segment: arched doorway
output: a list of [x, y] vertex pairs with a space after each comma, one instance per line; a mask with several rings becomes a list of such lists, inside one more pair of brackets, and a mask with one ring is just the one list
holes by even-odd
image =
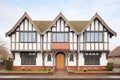
[[56, 70], [64, 70], [65, 68], [65, 54], [63, 53], [57, 53], [56, 56]]

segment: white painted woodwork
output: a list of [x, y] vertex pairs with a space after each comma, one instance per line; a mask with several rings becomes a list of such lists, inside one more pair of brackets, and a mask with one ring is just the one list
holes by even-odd
[[64, 31], [64, 22], [61, 18], [61, 31]]
[[84, 50], [84, 47], [82, 42], [80, 45], [80, 50]]
[[12, 34], [12, 42], [15, 42], [15, 34]]
[[103, 31], [103, 26], [100, 22], [100, 25], [99, 30], [102, 31]]
[[104, 50], [108, 50], [108, 46], [107, 43], [104, 43]]
[[26, 18], [24, 22], [24, 28], [26, 32], [28, 29], [28, 20]]
[[37, 49], [39, 52], [40, 48], [40, 43], [37, 43]]
[[65, 26], [68, 26], [67, 22], [66, 24], [65, 22]]
[[65, 27], [65, 31], [69, 31], [69, 28], [67, 27]]
[[32, 50], [32, 43], [29, 43], [29, 50]]
[[36, 43], [33, 43], [33, 50], [36, 50]]
[[51, 33], [48, 33], [48, 42], [51, 42]]
[[52, 27], [52, 31], [56, 31], [56, 27]]
[[95, 43], [91, 43], [91, 50], [94, 50], [95, 49], [94, 44]]
[[20, 50], [23, 50], [23, 43], [20, 43]]
[[19, 43], [16, 43], [16, 50], [19, 50]]
[[70, 50], [73, 50], [73, 45], [74, 44], [70, 43]]
[[73, 37], [72, 33], [70, 33], [69, 38], [70, 42], [73, 42]]
[[100, 50], [103, 50], [103, 43], [98, 44], [100, 45]]
[[100, 65], [102, 66], [106, 66], [108, 61], [107, 61], [106, 57], [106, 53], [102, 53], [100, 59]]
[[57, 31], [60, 31], [60, 18], [57, 22]]
[[108, 38], [107, 40], [108, 37], [106, 36], [108, 35], [107, 32], [104, 32], [104, 42], [107, 42]]
[[83, 34], [81, 34], [80, 37], [80, 42], [83, 42]]
[[28, 44], [26, 43], [24, 43], [25, 50], [29, 49], [28, 48]]
[[20, 53], [19, 52], [15, 52], [15, 59], [13, 63], [14, 66], [21, 66], [21, 62]]
[[23, 21], [20, 25], [20, 30], [23, 31]]
[[19, 42], [19, 32], [16, 32], [16, 42]]
[[32, 25], [29, 20], [29, 31], [32, 31]]
[[77, 42], [77, 36], [74, 32], [74, 42]]
[[74, 43], [74, 50], [77, 50], [77, 43]]
[[95, 50], [99, 50], [99, 43], [95, 43]]
[[37, 42], [40, 42], [40, 35], [41, 34], [37, 33]]
[[91, 25], [91, 31], [94, 31], [94, 22], [92, 22]]
[[86, 50], [90, 50], [90, 43], [86, 43], [86, 47], [87, 45]]
[[46, 43], [44, 43], [43, 50], [46, 50], [47, 48]]
[[98, 22], [99, 23], [97, 19], [95, 21], [95, 31], [98, 31], [99, 30], [98, 26]]
[[45, 35], [44, 33], [44, 42], [48, 41], [46, 40], [47, 38], [46, 39], [47, 35], [47, 32]]
[[47, 46], [48, 50], [51, 50], [51, 44], [49, 42]]
[[15, 50], [15, 43], [12, 43], [12, 49]]

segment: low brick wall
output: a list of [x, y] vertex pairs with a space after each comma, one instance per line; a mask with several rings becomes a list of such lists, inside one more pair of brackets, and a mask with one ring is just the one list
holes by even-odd
[[118, 72], [113, 73], [111, 72], [112, 73], [108, 73], [106, 72], [107, 73], [103, 72], [95, 72], [97, 73], [93, 72], [94, 73], [90, 72], [80, 72], [80, 73], [68, 72], [69, 75], [120, 75], [120, 73]]

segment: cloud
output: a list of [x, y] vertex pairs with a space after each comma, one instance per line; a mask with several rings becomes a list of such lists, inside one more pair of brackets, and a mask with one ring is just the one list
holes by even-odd
[[[91, 18], [97, 11], [100, 15], [110, 27], [118, 33], [118, 37], [116, 38], [111, 39], [110, 42], [110, 46], [115, 46], [113, 47], [120, 45], [119, 43], [117, 44], [114, 40], [117, 40], [119, 42], [118, 40], [120, 40], [120, 23], [119, 25], [120, 17], [120, 10], [119, 12], [120, 6], [120, 0], [104, 0], [106, 1], [100, 0], [56, 0], [42, 0], [44, 1], [39, 0], [33, 1], [35, 0], [12, 0], [8, 1], [4, 0], [1, 0], [0, 3], [0, 10], [3, 10], [0, 13], [0, 17], [1, 21], [0, 24], [0, 28], [3, 28], [4, 26], [4, 29], [0, 29], [0, 33], [3, 35], [6, 32], [11, 29], [23, 14], [26, 10], [32, 19], [45, 20], [52, 20], [59, 14], [60, 10], [65, 16], [68, 20], [87, 20], [91, 19]], [[111, 42], [113, 39], [113, 41], [114, 43]]]

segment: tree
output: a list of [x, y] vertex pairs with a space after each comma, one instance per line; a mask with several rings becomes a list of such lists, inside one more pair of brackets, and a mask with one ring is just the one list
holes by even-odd
[[8, 47], [9, 47], [6, 40], [0, 35], [0, 60], [7, 59], [11, 53]]

